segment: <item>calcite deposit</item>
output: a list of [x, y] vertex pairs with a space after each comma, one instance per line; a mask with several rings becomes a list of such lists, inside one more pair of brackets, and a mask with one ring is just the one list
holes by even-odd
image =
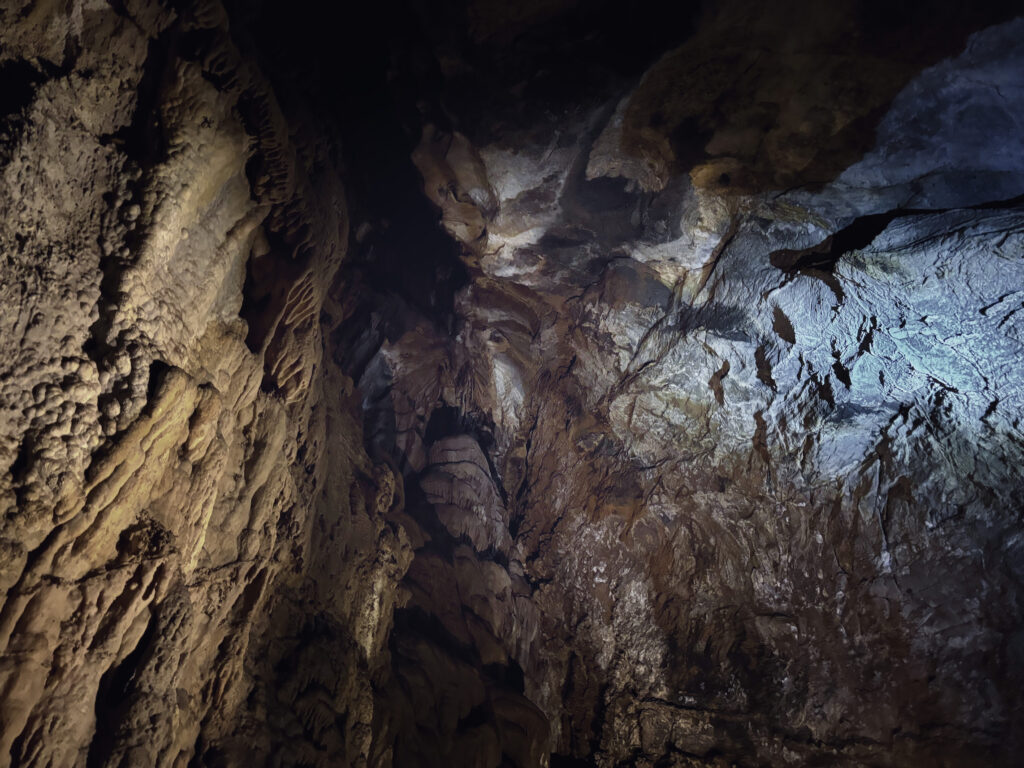
[[10, 0], [0, 13], [0, 766], [247, 766], [717, 768], [732, 766], [1016, 767], [1024, 750], [1024, 21], [1014, 3], [708, 0], [702, 4], [476, 0], [363, 4], [216, 0]]

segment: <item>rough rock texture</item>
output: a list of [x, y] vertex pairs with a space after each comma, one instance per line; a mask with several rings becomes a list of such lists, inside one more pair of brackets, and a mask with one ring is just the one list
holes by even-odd
[[[569, 54], [559, 63], [546, 57], [550, 18], [513, 48], [490, 41], [457, 64], [443, 62], [447, 116], [427, 111], [414, 159], [443, 226], [461, 245], [468, 283], [455, 297], [453, 330], [406, 318], [394, 322], [360, 379], [373, 436], [406, 475], [407, 508], [400, 519], [416, 551], [406, 580], [411, 602], [398, 613], [391, 716], [381, 738], [394, 739], [396, 764], [532, 764], [523, 754], [539, 737], [551, 751], [553, 765], [1013, 765], [1022, 724], [1020, 501], [1024, 487], [1019, 313], [1024, 288], [1024, 150], [1018, 113], [1024, 104], [1022, 23], [984, 5], [959, 15], [947, 6], [931, 10], [937, 20], [897, 50], [919, 18], [853, 5], [716, 4], [682, 43], [629, 78], [602, 43], [628, 43], [629, 30], [562, 28]], [[492, 87], [476, 111], [470, 89], [487, 76]], [[503, 101], [492, 70], [515, 86]]]
[[1012, 3], [708, 2], [704, 7], [572, 2], [408, 2], [326, 11], [319, 4], [96, 2], [6, 5], [0, 12], [0, 253], [0, 591], [0, 765], [726, 766], [730, 765], [1013, 766], [1024, 747], [1024, 506], [1024, 206], [1024, 25]]
[[0, 371], [0, 589], [0, 765], [172, 765], [262, 762], [357, 764], [368, 754], [373, 705], [370, 678], [387, 660], [386, 635], [408, 548], [402, 533], [382, 521], [394, 498], [396, 477], [364, 454], [349, 380], [323, 360], [324, 337], [341, 311], [326, 295], [349, 238], [344, 198], [332, 147], [317, 137], [315, 121], [286, 114], [267, 80], [229, 37], [227, 16], [218, 4], [74, 3], [3, 7], [0, 249], [3, 253]]

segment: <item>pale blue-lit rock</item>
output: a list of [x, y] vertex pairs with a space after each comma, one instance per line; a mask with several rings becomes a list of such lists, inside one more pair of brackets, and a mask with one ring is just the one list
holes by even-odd
[[821, 193], [798, 191], [785, 195], [785, 199], [834, 220], [895, 209], [940, 209], [961, 207], [1014, 198], [1024, 194], [1024, 121], [1024, 17], [973, 34], [961, 55], [942, 61], [919, 74], [898, 95], [877, 128], [875, 149], [845, 171]]

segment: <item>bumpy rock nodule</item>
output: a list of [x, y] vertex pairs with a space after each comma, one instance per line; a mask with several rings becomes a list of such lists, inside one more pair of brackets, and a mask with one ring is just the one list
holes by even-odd
[[[806, 13], [728, 1], [686, 21], [668, 50], [615, 58], [637, 29], [554, 2], [510, 10], [479, 0], [454, 32], [424, 22], [420, 46], [393, 53], [390, 96], [413, 139], [394, 163], [413, 163], [451, 252], [417, 253], [402, 210], [387, 211], [390, 180], [349, 184], [377, 158], [335, 144], [360, 117], [315, 109], [335, 92], [322, 82], [296, 97], [235, 19], [216, 2], [37, 5], [2, 11], [0, 151], [3, 332], [0, 336], [0, 765], [951, 765], [1012, 765], [1021, 748], [1024, 642], [1020, 493], [1024, 488], [1024, 268], [1023, 23], [982, 4], [958, 16], [936, 2], [934, 23], [902, 51], [892, 45], [921, 18], [883, 19], [853, 1]], [[424, 48], [441, 73], [422, 80]], [[574, 55], [552, 58], [552, 36]]]

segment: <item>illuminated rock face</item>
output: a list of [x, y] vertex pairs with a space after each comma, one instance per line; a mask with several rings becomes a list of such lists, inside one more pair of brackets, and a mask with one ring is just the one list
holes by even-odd
[[0, 765], [292, 765], [443, 766], [1014, 765], [1024, 745], [1024, 554], [1019, 499], [1024, 487], [1024, 131], [1024, 22], [996, 4], [877, 9], [870, 3], [759, 5], [738, 0], [674, 12], [643, 2], [626, 18], [611, 4], [473, 2], [344, 9], [336, 20], [317, 7], [207, 3], [40, 4], [0, 11], [0, 251]]
[[291, 139], [289, 119], [264, 76], [231, 42], [223, 9], [214, 3], [174, 12], [151, 3], [5, 7], [2, 19], [4, 99], [0, 244], [5, 260], [2, 276], [0, 483], [0, 764], [25, 766], [238, 764], [321, 759], [348, 765], [367, 752], [373, 711], [370, 677], [383, 667], [397, 581], [406, 568], [408, 544], [381, 516], [392, 505], [396, 479], [388, 468], [366, 458], [345, 375], [324, 361], [324, 336], [341, 312], [326, 293], [349, 238], [341, 180], [318, 157], [312, 139]]

